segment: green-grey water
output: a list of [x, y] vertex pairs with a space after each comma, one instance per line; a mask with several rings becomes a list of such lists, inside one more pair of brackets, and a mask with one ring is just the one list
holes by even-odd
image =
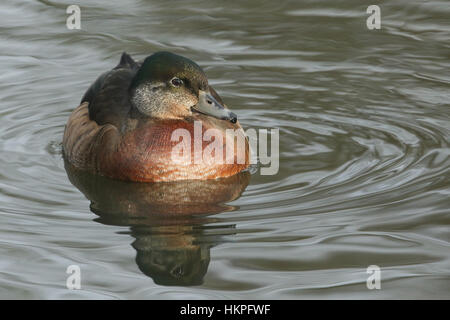
[[[449, 222], [450, 194], [450, 7], [448, 1], [256, 1], [234, 2], [210, 1], [51, 1], [11, 0], [0, 3], [0, 257], [0, 298], [53, 299], [110, 298], [141, 299], [189, 299], [418, 298], [450, 299]], [[100, 74], [116, 65], [123, 50], [140, 59], [158, 50], [171, 51], [191, 58], [203, 67], [216, 90], [239, 117], [243, 128], [278, 128], [280, 132], [280, 169], [277, 175], [262, 176], [257, 168], [225, 186], [205, 184], [134, 185], [66, 172], [61, 144], [65, 123], [91, 82]], [[73, 3], [81, 7], [81, 30], [68, 30], [66, 8]], [[368, 30], [366, 8], [373, 3], [381, 7], [381, 30]], [[81, 290], [70, 290], [66, 288], [67, 266], [78, 265], [81, 270]], [[366, 285], [368, 265], [378, 265], [381, 270], [381, 289], [369, 290]], [[205, 196], [217, 189], [208, 203], [200, 202], [190, 208], [181, 200], [194, 191]]]

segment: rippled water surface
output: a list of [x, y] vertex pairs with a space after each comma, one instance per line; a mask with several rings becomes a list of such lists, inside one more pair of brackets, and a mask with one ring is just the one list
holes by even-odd
[[[0, 298], [149, 298], [153, 299], [268, 298], [274, 299], [325, 298], [450, 298], [449, 228], [450, 134], [450, 7], [447, 1], [380, 1], [382, 30], [367, 30], [367, 1], [246, 1], [239, 4], [219, 1], [178, 2], [133, 0], [119, 1], [10, 1], [0, 3], [0, 99]], [[116, 65], [123, 50], [140, 59], [158, 50], [168, 50], [191, 58], [203, 67], [215, 88], [238, 116], [244, 128], [280, 128], [280, 169], [277, 175], [263, 177], [257, 169], [226, 184], [146, 186], [94, 179], [65, 169], [61, 148], [64, 125], [88, 86], [101, 73]], [[67, 5], [78, 4], [81, 8], [81, 30], [66, 29]], [[81, 290], [66, 289], [67, 266], [78, 265], [81, 269]], [[381, 290], [367, 290], [367, 266], [378, 265], [381, 269]], [[198, 196], [210, 199], [189, 207], [181, 199], [194, 188]]]

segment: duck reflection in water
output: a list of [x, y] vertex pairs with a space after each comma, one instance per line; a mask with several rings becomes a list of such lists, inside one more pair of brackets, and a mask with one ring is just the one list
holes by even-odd
[[225, 241], [224, 236], [233, 234], [234, 225], [209, 226], [218, 220], [210, 215], [235, 210], [235, 207], [225, 204], [240, 197], [250, 181], [250, 172], [242, 172], [231, 177], [214, 180], [196, 180], [173, 182], [145, 183], [125, 182], [90, 174], [76, 169], [66, 161], [65, 166], [69, 179], [91, 202], [90, 210], [98, 215], [97, 222], [108, 225], [129, 226], [131, 235], [136, 239], [131, 245], [137, 251], [136, 262], [142, 272], [153, 279], [156, 284], [186, 286], [201, 285], [208, 268], [210, 259], [210, 248]]

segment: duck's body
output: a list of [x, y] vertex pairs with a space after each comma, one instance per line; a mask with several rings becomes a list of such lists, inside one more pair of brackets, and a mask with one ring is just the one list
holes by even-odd
[[[142, 63], [136, 62], [128, 55], [124, 53], [118, 66], [98, 78], [85, 94], [80, 105], [70, 116], [64, 133], [63, 144], [65, 158], [76, 167], [98, 174], [118, 179], [147, 182], [170, 181], [190, 179], [211, 179], [231, 176], [247, 168], [249, 163], [248, 143], [234, 114], [225, 107], [217, 94], [207, 83], [206, 77], [196, 64], [187, 59], [168, 53], [158, 53], [149, 57]], [[223, 161], [195, 161], [211, 142], [201, 139], [207, 129], [214, 129], [223, 134]], [[181, 159], [174, 156], [173, 150], [181, 142], [179, 134], [175, 140], [173, 133], [178, 129], [184, 129], [183, 133], [189, 133], [191, 157]], [[244, 161], [238, 161], [238, 140], [244, 138]], [[227, 142], [225, 132], [228, 128], [235, 130], [234, 145]], [[195, 143], [199, 143], [198, 136], [200, 132], [201, 148], [194, 148]], [[225, 161], [226, 155], [232, 155], [233, 161]]]

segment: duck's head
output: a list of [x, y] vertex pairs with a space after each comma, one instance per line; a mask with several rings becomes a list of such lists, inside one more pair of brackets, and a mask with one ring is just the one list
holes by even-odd
[[235, 123], [238, 117], [232, 112], [224, 107], [223, 103], [217, 93], [209, 86], [207, 77], [201, 68], [194, 62], [184, 57], [168, 52], [158, 52], [146, 58], [137, 72], [131, 83], [130, 90], [131, 101], [134, 107], [141, 113], [149, 117], [165, 119], [176, 119], [188, 117], [197, 112]]

